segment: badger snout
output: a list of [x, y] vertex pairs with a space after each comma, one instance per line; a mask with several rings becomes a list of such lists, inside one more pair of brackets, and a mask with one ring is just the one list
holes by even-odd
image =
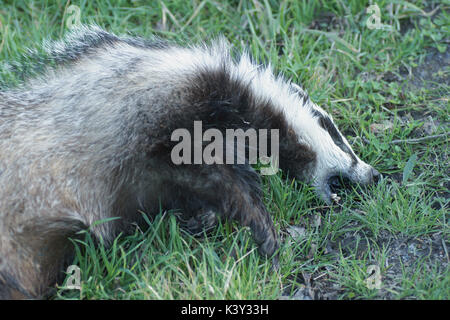
[[378, 182], [382, 176], [378, 170], [377, 170], [373, 167], [365, 163], [363, 163], [360, 168], [356, 169], [354, 173], [354, 177], [349, 178], [354, 182], [363, 185], [367, 185]]
[[374, 183], [378, 183], [382, 176], [379, 171], [374, 168], [366, 163], [362, 162], [358, 167], [348, 172], [341, 172], [329, 175], [318, 183], [316, 183], [316, 188], [321, 198], [325, 200], [329, 204], [337, 201], [340, 199], [337, 195], [340, 189], [349, 187], [353, 184], [357, 184], [362, 186], [366, 186]]

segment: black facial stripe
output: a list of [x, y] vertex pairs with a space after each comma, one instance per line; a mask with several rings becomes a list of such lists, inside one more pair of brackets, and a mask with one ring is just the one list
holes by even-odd
[[[344, 152], [350, 155], [352, 159], [352, 166], [355, 166], [357, 163], [357, 159], [351, 149], [347, 146], [343, 140], [341, 135], [334, 124], [329, 117], [320, 114], [319, 119], [319, 123], [321, 127], [329, 133], [334, 143]], [[314, 111], [314, 115], [317, 115], [318, 111]]]
[[309, 95], [304, 91], [300, 91], [296, 89], [298, 88], [294, 87], [295, 88], [300, 99], [303, 99], [303, 105], [304, 105], [308, 104], [310, 100]]
[[317, 110], [313, 108], [312, 107], [311, 111], [314, 117], [320, 118], [323, 117], [322, 113]]

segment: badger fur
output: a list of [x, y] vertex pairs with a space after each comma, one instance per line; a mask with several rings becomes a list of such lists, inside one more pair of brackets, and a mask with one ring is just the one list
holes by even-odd
[[[217, 40], [213, 44], [184, 47], [156, 39], [148, 40], [130, 37], [120, 37], [95, 27], [82, 27], [70, 33], [64, 40], [45, 45], [52, 66], [17, 87], [0, 90], [0, 298], [42, 298], [57, 280], [66, 261], [72, 253], [69, 237], [75, 237], [78, 231], [88, 228], [96, 238], [101, 238], [107, 243], [120, 233], [129, 230], [132, 223], [142, 223], [139, 210], [149, 214], [170, 209], [178, 210], [187, 228], [194, 232], [210, 227], [219, 219], [234, 219], [249, 227], [261, 253], [271, 257], [278, 248], [277, 238], [271, 218], [263, 203], [258, 173], [249, 164], [231, 165], [174, 165], [169, 155], [175, 143], [171, 140], [171, 133], [178, 128], [192, 129], [194, 121], [202, 121], [204, 127], [223, 131], [228, 128], [279, 129], [279, 166], [293, 176], [313, 184], [322, 199], [331, 203], [330, 178], [340, 174], [357, 183], [368, 184], [378, 177], [378, 172], [357, 157], [328, 114], [313, 102], [300, 87], [273, 74], [270, 68], [255, 64], [246, 52], [235, 58], [225, 40]], [[97, 225], [93, 222], [113, 217], [121, 218]]]

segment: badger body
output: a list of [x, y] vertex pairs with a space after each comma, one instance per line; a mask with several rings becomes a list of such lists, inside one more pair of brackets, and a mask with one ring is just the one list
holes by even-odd
[[[223, 132], [227, 129], [279, 129], [279, 166], [293, 176], [314, 184], [319, 196], [329, 203], [332, 198], [329, 183], [330, 176], [342, 175], [357, 183], [366, 184], [372, 182], [379, 174], [356, 156], [327, 113], [311, 101], [303, 89], [273, 74], [270, 68], [255, 64], [246, 53], [233, 58], [225, 41], [220, 39], [209, 45], [183, 47], [156, 39], [150, 40], [128, 37], [119, 37], [95, 27], [81, 27], [68, 35], [64, 40], [46, 45], [48, 56], [56, 65], [18, 86], [0, 91], [0, 298], [42, 298], [62, 274], [63, 266], [72, 256], [70, 237], [76, 237], [78, 231], [88, 228], [96, 238], [101, 238], [108, 244], [119, 232], [127, 232], [134, 223], [142, 223], [141, 211], [151, 214], [170, 209], [180, 211], [180, 219], [191, 232], [199, 232], [214, 225], [218, 219], [235, 219], [250, 228], [262, 254], [272, 256], [278, 248], [277, 238], [272, 221], [263, 203], [258, 173], [248, 164], [175, 165], [169, 156], [175, 143], [171, 139], [172, 132], [180, 127], [192, 130], [194, 121], [202, 121], [204, 128], [215, 128]], [[98, 225], [94, 222], [115, 217], [120, 217]]]

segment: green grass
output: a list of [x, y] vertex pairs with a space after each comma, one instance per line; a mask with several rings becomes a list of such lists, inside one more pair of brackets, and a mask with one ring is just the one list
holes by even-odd
[[[282, 241], [279, 271], [273, 272], [270, 261], [259, 256], [248, 230], [231, 223], [222, 224], [206, 238], [195, 238], [180, 230], [173, 216], [164, 212], [148, 223], [148, 230], [136, 229], [135, 234], [118, 237], [112, 246], [95, 245], [87, 233], [82, 241], [76, 241], [77, 253], [73, 263], [81, 268], [82, 291], [59, 289], [54, 299], [262, 299], [294, 298], [298, 288], [306, 287], [317, 298], [366, 299], [450, 299], [448, 203], [449, 188], [448, 143], [449, 85], [448, 42], [450, 31], [449, 1], [398, 1], [376, 1], [381, 10], [381, 23], [391, 25], [393, 30], [371, 30], [366, 27], [368, 1], [309, 1], [293, 0], [215, 1], [211, 0], [137, 1], [0, 1], [0, 86], [21, 81], [21, 74], [16, 72], [13, 61], [29, 62], [22, 56], [28, 47], [36, 47], [45, 39], [57, 39], [67, 31], [67, 21], [73, 18], [66, 10], [73, 3], [80, 8], [81, 23], [95, 23], [113, 32], [147, 36], [155, 34], [175, 41], [190, 43], [225, 35], [236, 48], [246, 47], [262, 62], [270, 62], [274, 68], [306, 88], [315, 102], [332, 114], [341, 131], [346, 134], [356, 153], [365, 161], [375, 166], [385, 176], [379, 184], [364, 190], [357, 188], [341, 192], [341, 204], [330, 208], [317, 199], [310, 187], [280, 174], [264, 178], [265, 202], [271, 212]], [[370, 265], [380, 266], [381, 289], [369, 289], [366, 284]], [[435, 61], [437, 69], [428, 66], [427, 54], [447, 54], [447, 63]], [[419, 68], [434, 71], [428, 79], [414, 81]], [[412, 139], [431, 135], [438, 137], [413, 143]], [[437, 126], [431, 132], [426, 130], [431, 122]], [[392, 14], [385, 7], [393, 2]], [[433, 16], [426, 15], [439, 5]], [[386, 126], [375, 131], [374, 124]], [[293, 225], [301, 232], [292, 233]]]

